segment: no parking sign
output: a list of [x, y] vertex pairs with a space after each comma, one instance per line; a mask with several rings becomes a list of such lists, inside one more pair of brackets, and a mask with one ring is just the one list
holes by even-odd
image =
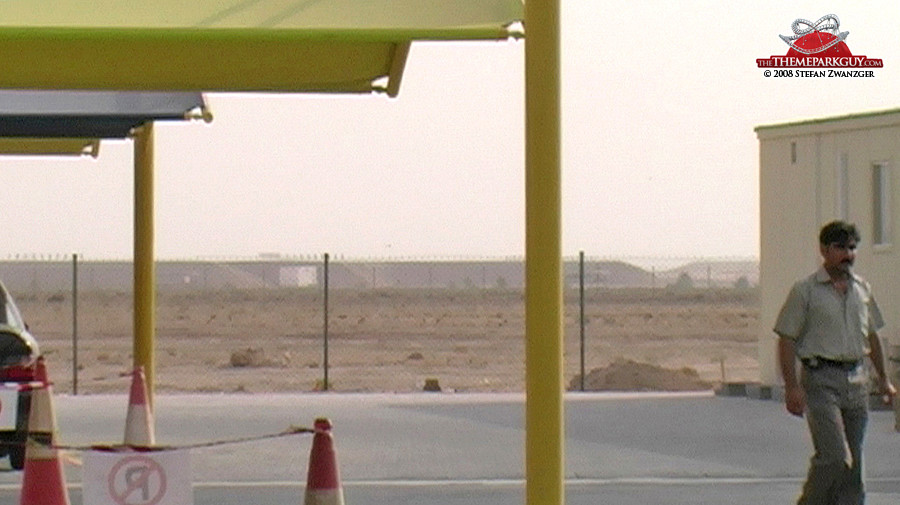
[[92, 451], [87, 454], [84, 460], [83, 494], [85, 505], [193, 505], [193, 499], [190, 475], [190, 453], [186, 450], [158, 452], [110, 452]]

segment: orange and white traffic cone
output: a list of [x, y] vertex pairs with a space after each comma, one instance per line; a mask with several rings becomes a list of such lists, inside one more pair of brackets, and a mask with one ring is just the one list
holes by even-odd
[[144, 372], [142, 367], [137, 367], [132, 373], [132, 381], [130, 391], [124, 438], [124, 444], [128, 446], [135, 446], [146, 447], [155, 445], [155, 435], [153, 415], [147, 400], [148, 395]]
[[26, 447], [24, 472], [20, 500], [20, 505], [70, 505], [59, 451], [54, 446], [57, 441], [57, 432], [56, 418], [52, 402], [52, 388], [43, 358], [39, 358], [37, 363], [36, 378], [42, 385], [32, 390], [28, 428], [29, 436]]
[[309, 460], [308, 475], [304, 505], [344, 505], [344, 497], [337, 465], [333, 439], [331, 432], [331, 422], [325, 418], [315, 419], [315, 431]]

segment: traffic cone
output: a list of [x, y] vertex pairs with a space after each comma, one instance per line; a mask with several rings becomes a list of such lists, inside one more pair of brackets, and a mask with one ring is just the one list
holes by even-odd
[[315, 431], [309, 460], [308, 475], [304, 505], [344, 505], [344, 498], [337, 465], [333, 439], [331, 432], [332, 425], [329, 419], [323, 418], [315, 419]]
[[26, 447], [24, 472], [20, 500], [20, 505], [70, 505], [59, 451], [54, 446], [57, 441], [57, 424], [52, 402], [52, 386], [49, 380], [43, 357], [37, 360], [36, 379], [41, 385], [32, 390], [28, 427], [29, 435]]
[[132, 378], [126, 422], [124, 440], [124, 445], [146, 447], [155, 445], [155, 439], [154, 422], [151, 409], [147, 400], [148, 394], [143, 367], [137, 367], [132, 373]]

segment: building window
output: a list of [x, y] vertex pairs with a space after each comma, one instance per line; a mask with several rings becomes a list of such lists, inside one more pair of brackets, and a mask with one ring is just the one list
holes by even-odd
[[836, 213], [838, 218], [845, 221], [849, 220], [849, 159], [847, 153], [841, 153], [837, 162], [835, 177], [835, 195]]
[[880, 245], [890, 244], [891, 240], [891, 207], [890, 203], [891, 173], [890, 167], [887, 162], [877, 162], [872, 164], [873, 184], [872, 188], [873, 216], [873, 245]]
[[795, 164], [797, 161], [797, 147], [796, 142], [791, 142], [790, 147], [790, 154], [791, 164]]

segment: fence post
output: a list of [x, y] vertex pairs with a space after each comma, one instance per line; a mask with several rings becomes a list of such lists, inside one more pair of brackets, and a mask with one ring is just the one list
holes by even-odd
[[78, 395], [78, 310], [77, 306], [78, 294], [78, 254], [73, 252], [72, 259], [72, 319], [73, 357], [72, 361], [73, 385], [73, 395]]
[[580, 319], [580, 391], [585, 392], [585, 311], [584, 288], [584, 251], [579, 251], [579, 281]]
[[329, 289], [329, 253], [324, 253], [323, 278], [323, 288], [324, 286], [323, 302], [324, 306], [323, 311], [324, 315], [323, 328], [323, 369], [324, 373], [323, 380], [323, 391], [329, 391], [329, 360], [328, 333], [329, 311], [328, 301]]

